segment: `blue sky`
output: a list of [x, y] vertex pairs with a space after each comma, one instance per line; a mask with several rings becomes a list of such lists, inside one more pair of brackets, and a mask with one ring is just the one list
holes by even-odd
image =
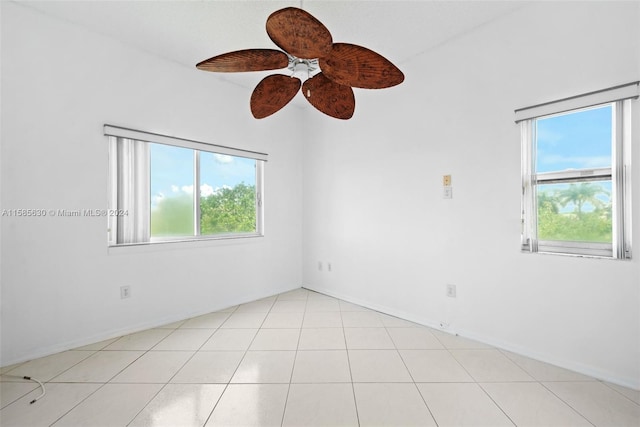
[[537, 120], [537, 126], [536, 130], [538, 155], [536, 161], [536, 172], [543, 172], [611, 166], [611, 120], [612, 110], [611, 105], [582, 111], [578, 113], [559, 115]]
[[[154, 206], [158, 200], [164, 197], [171, 197], [193, 193], [193, 150], [184, 148], [158, 144], [150, 144], [151, 182], [151, 201]], [[232, 187], [243, 182], [250, 185], [255, 185], [255, 160], [206, 152], [201, 152], [200, 158], [201, 170], [200, 185], [201, 195], [205, 196], [224, 186]]]

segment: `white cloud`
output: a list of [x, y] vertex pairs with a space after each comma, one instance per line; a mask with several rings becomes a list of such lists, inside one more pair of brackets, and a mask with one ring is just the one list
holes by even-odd
[[171, 185], [171, 189], [173, 193], [181, 191], [180, 190], [180, 188], [176, 185]]
[[217, 163], [227, 164], [233, 162], [233, 158], [232, 156], [215, 153], [214, 154], [214, 158]]
[[205, 183], [206, 184], [201, 185], [200, 187], [200, 191], [201, 197], [206, 197], [211, 195], [214, 194], [215, 191], [214, 191], [213, 187]]
[[152, 197], [152, 202], [154, 205], [157, 204], [165, 198], [165, 196], [164, 194], [160, 192], [153, 196]]
[[187, 185], [181, 187], [181, 189], [182, 191], [188, 194], [193, 194], [193, 185], [185, 186]]

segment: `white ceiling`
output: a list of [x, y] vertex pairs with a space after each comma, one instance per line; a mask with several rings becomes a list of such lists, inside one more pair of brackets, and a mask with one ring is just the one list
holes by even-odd
[[[406, 1], [392, 0], [383, 1], [363, 0], [306, 0], [290, 1], [262, 0], [258, 1], [230, 0], [117, 1], [16, 1], [22, 5], [84, 27], [145, 51], [192, 68], [200, 61], [225, 52], [249, 48], [277, 48], [265, 33], [266, 18], [273, 12], [287, 6], [302, 7], [318, 19], [331, 31], [334, 42], [346, 42], [365, 46], [388, 58], [401, 69], [409, 67], [411, 59], [449, 40], [524, 6], [525, 1], [441, 1], [419, 0]], [[219, 78], [252, 90], [265, 74], [237, 73], [221, 75], [216, 73]]]

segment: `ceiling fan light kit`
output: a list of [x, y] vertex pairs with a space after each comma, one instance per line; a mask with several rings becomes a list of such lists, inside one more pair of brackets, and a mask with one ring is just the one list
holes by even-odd
[[[352, 117], [355, 109], [355, 96], [352, 88], [379, 89], [395, 86], [403, 82], [405, 76], [394, 64], [374, 51], [361, 46], [345, 43], [334, 43], [330, 32], [321, 22], [304, 10], [288, 6], [271, 14], [266, 21], [266, 31], [270, 38], [281, 50], [269, 49], [247, 49], [221, 54], [198, 63], [196, 67], [201, 70], [215, 72], [238, 72], [275, 70], [288, 68], [292, 75], [272, 74], [260, 81], [251, 95], [250, 106], [253, 116], [258, 119], [268, 117], [286, 106], [299, 90], [311, 105], [323, 113], [335, 118], [347, 120]], [[306, 75], [304, 82], [296, 75]]]

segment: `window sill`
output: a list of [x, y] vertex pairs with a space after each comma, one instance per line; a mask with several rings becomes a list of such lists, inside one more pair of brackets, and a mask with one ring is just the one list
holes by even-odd
[[228, 236], [191, 239], [158, 241], [142, 243], [113, 245], [108, 246], [108, 255], [114, 255], [171, 251], [183, 249], [192, 249], [243, 244], [255, 243], [261, 238], [265, 236], [261, 234], [249, 234], [251, 235], [233, 236]]

